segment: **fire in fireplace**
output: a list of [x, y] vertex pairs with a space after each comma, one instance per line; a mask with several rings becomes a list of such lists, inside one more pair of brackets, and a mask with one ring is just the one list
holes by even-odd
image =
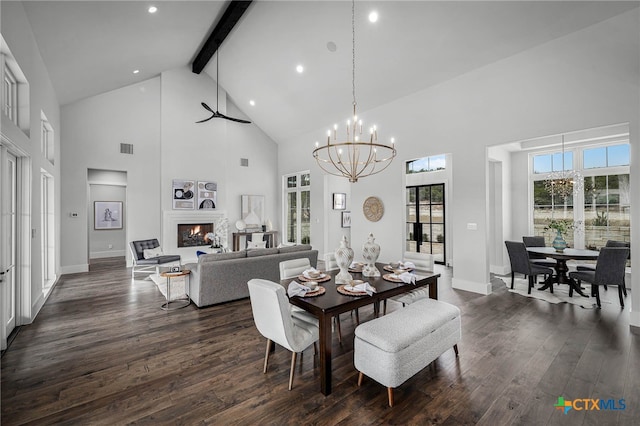
[[200, 223], [198, 224], [177, 224], [177, 247], [186, 247], [207, 246], [212, 243], [204, 240], [206, 234], [214, 231], [213, 223]]

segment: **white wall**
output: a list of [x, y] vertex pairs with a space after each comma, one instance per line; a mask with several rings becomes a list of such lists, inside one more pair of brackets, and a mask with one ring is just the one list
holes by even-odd
[[[640, 111], [639, 104], [638, 28], [639, 20], [638, 9], [487, 66], [440, 85], [414, 94], [367, 112], [359, 114], [365, 123], [377, 120], [380, 135], [395, 136], [399, 154], [393, 165], [382, 174], [366, 178], [352, 185], [351, 198], [352, 206], [358, 206], [370, 195], [378, 195], [385, 203], [385, 215], [379, 223], [367, 223], [357, 208], [353, 207], [351, 235], [354, 247], [359, 247], [369, 232], [373, 232], [382, 248], [381, 259], [390, 251], [399, 251], [402, 244], [402, 228], [404, 221], [401, 170], [405, 160], [448, 151], [452, 153], [455, 194], [449, 206], [452, 212], [453, 286], [481, 293], [490, 293], [489, 280], [486, 147], [538, 136], [628, 121], [633, 123], [631, 141], [634, 146], [638, 144], [637, 124]], [[313, 142], [326, 131], [321, 127], [316, 131], [282, 142], [280, 173], [294, 171], [282, 162], [285, 155], [297, 158], [297, 169], [311, 168], [313, 182], [321, 182], [319, 168], [313, 162], [311, 154]], [[312, 217], [323, 217], [323, 213], [312, 207]], [[477, 223], [477, 230], [467, 230], [468, 223]], [[321, 237], [312, 234], [312, 241], [322, 241]], [[636, 208], [634, 224], [640, 219]], [[639, 246], [634, 252], [640, 262]], [[361, 92], [374, 89], [360, 87]], [[325, 191], [314, 186], [313, 190]]]
[[[12, 145], [25, 160], [23, 165], [28, 168], [23, 175], [25, 186], [21, 195], [30, 194], [23, 204], [26, 210], [21, 213], [20, 219], [23, 223], [27, 236], [21, 249], [20, 267], [16, 271], [21, 288], [20, 293], [21, 297], [18, 322], [22, 324], [30, 323], [44, 303], [49, 292], [42, 289], [41, 268], [41, 223], [40, 219], [41, 205], [41, 191], [40, 178], [42, 169], [54, 178], [55, 210], [56, 217], [60, 217], [60, 180], [61, 156], [60, 151], [61, 137], [60, 111], [55, 93], [34, 38], [31, 28], [20, 2], [2, 2], [0, 4], [0, 27], [4, 39], [29, 83], [29, 101], [30, 127], [27, 135], [2, 114], [0, 130], [5, 140], [3, 144]], [[45, 114], [53, 129], [55, 141], [53, 164], [43, 156], [40, 149], [41, 143], [40, 123], [41, 111]], [[59, 221], [55, 223], [56, 253], [60, 253], [60, 233]], [[60, 275], [60, 258], [56, 255], [55, 264], [56, 276]], [[35, 236], [30, 238], [32, 230]]]
[[[64, 137], [62, 202], [66, 209], [62, 217], [63, 234], [62, 263], [65, 272], [86, 271], [89, 252], [87, 230], [92, 217], [88, 216], [87, 169], [102, 169], [124, 171], [127, 175], [127, 188], [125, 224], [126, 242], [157, 237], [162, 245], [162, 225], [163, 211], [172, 210], [171, 191], [173, 179], [185, 179], [215, 181], [218, 185], [218, 201], [216, 212], [225, 211], [230, 221], [230, 231], [234, 231], [233, 224], [240, 216], [240, 194], [265, 194], [266, 208], [265, 217], [276, 217], [278, 186], [276, 144], [254, 125], [240, 124], [218, 119], [199, 124], [194, 123], [210, 114], [200, 106], [201, 101], [215, 107], [215, 82], [205, 74], [197, 75], [185, 67], [165, 72], [159, 77], [79, 101], [63, 108]], [[120, 154], [120, 143], [134, 144], [134, 155]], [[229, 115], [243, 117], [242, 113], [230, 103]], [[226, 111], [226, 94], [221, 90], [221, 113]], [[66, 210], [83, 212], [79, 218], [70, 218]], [[249, 159], [249, 167], [240, 167], [240, 157]], [[127, 250], [127, 261], [131, 263], [130, 254]]]
[[[254, 124], [242, 124], [218, 118], [202, 123], [195, 122], [209, 117], [210, 113], [199, 104], [204, 102], [215, 110], [216, 103], [216, 83], [205, 73], [198, 75], [192, 73], [188, 66], [162, 73], [162, 156], [161, 160], [162, 174], [162, 209], [171, 209], [171, 187], [173, 179], [186, 179], [218, 182], [218, 187], [216, 211], [224, 211], [229, 219], [229, 232], [236, 232], [234, 225], [241, 216], [241, 195], [265, 195], [265, 218], [277, 223], [279, 180], [277, 173], [277, 145]], [[233, 103], [227, 101], [226, 92], [220, 87], [219, 112], [238, 118], [247, 118]], [[241, 157], [249, 160], [249, 167], [241, 166]]]
[[88, 227], [89, 239], [89, 259], [125, 256], [127, 251], [126, 234], [126, 223], [123, 219], [123, 226], [122, 229], [95, 229], [94, 222], [95, 209], [94, 204], [97, 201], [119, 201], [123, 203], [123, 209], [119, 213], [124, 220], [127, 215], [126, 206], [126, 186], [103, 184], [89, 184], [90, 192], [87, 216], [89, 219]]
[[[61, 218], [62, 228], [61, 262], [64, 273], [88, 271], [88, 229], [93, 217], [89, 216], [88, 169], [119, 170], [127, 173], [127, 193], [125, 223], [127, 241], [159, 237], [161, 214], [160, 208], [161, 156], [160, 133], [160, 78], [156, 77], [133, 85], [92, 97], [62, 107], [63, 136], [62, 141], [62, 203], [64, 210]], [[120, 153], [120, 143], [134, 144], [133, 155]], [[70, 217], [69, 212], [80, 212], [77, 218]]]

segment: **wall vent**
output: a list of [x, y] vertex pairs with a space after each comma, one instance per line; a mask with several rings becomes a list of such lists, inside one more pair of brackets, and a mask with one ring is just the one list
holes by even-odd
[[133, 154], [133, 144], [121, 143], [120, 146], [120, 153], [127, 154]]
[[246, 158], [241, 158], [240, 165], [243, 167], [248, 167], [249, 165], [249, 160]]

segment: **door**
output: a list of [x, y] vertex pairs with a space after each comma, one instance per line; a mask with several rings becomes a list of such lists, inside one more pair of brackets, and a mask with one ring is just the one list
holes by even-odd
[[436, 184], [407, 187], [406, 206], [406, 251], [433, 254], [435, 263], [446, 264], [446, 256], [445, 209], [445, 184]]
[[16, 241], [16, 219], [17, 197], [17, 167], [16, 157], [9, 153], [5, 148], [0, 146], [0, 203], [1, 219], [0, 227], [2, 236], [0, 240], [0, 293], [2, 297], [1, 301], [2, 333], [1, 345], [2, 349], [6, 349], [7, 338], [16, 326], [16, 281], [15, 277]]

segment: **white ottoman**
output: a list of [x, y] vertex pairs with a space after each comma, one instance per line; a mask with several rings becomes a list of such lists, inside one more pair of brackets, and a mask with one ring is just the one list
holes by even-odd
[[447, 350], [453, 347], [457, 356], [458, 352], [457, 344], [461, 338], [460, 310], [456, 306], [432, 299], [422, 299], [404, 308], [362, 324], [355, 329], [354, 353], [354, 366], [359, 372], [358, 385], [362, 383], [363, 375], [370, 377], [388, 388], [389, 405], [393, 407], [393, 390], [425, 367]]

